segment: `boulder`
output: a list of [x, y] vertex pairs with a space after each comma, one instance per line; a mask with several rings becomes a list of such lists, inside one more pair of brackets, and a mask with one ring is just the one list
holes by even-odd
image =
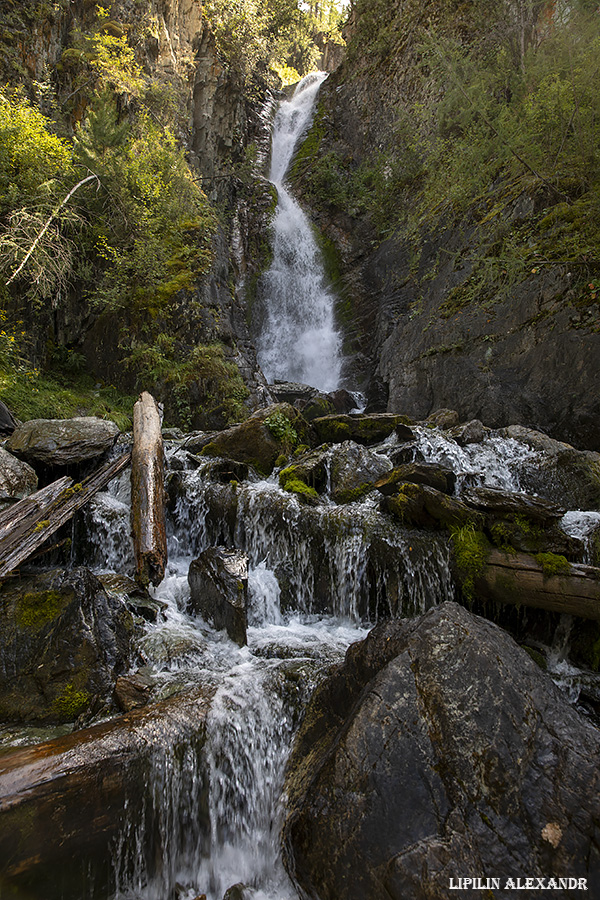
[[447, 900], [450, 882], [468, 874], [500, 878], [504, 887], [506, 877], [586, 877], [590, 886], [600, 878], [596, 823], [600, 814], [600, 732], [571, 706], [551, 680], [503, 630], [453, 603], [445, 603], [414, 620], [386, 620], [347, 652], [345, 662], [315, 690], [295, 742], [287, 772], [288, 811], [283, 833], [284, 853], [289, 872], [307, 895], [348, 900]]
[[293, 487], [286, 487], [290, 482], [299, 481], [318, 494], [324, 493], [328, 486], [330, 463], [330, 456], [329, 447], [325, 445], [303, 454], [294, 459], [293, 463], [282, 470], [279, 475], [280, 486], [288, 490], [293, 490]]
[[278, 457], [282, 454], [288, 454], [299, 444], [305, 443], [307, 425], [298, 411], [288, 404], [282, 403], [256, 411], [243, 423], [212, 435], [210, 442], [206, 443], [201, 450], [202, 455], [222, 457], [252, 466], [264, 475], [270, 474]]
[[569, 444], [555, 440], [540, 432], [520, 426], [510, 426], [500, 431], [504, 436], [515, 439], [538, 452], [533, 460], [524, 467], [523, 483], [527, 490], [568, 509], [589, 510], [600, 510], [600, 453], [589, 450], [579, 451]]
[[230, 550], [223, 547], [210, 547], [204, 551], [190, 565], [188, 577], [191, 593], [190, 608], [194, 613], [202, 615], [218, 630], [225, 629], [232, 640], [240, 646], [247, 644], [248, 570], [248, 556], [240, 550]]
[[311, 426], [316, 439], [315, 443], [340, 443], [347, 440], [351, 440], [359, 444], [370, 445], [379, 443], [395, 432], [399, 440], [404, 441], [414, 440], [414, 434], [405, 422], [405, 416], [382, 413], [377, 414], [331, 415], [317, 418], [312, 421]]
[[114, 422], [94, 417], [77, 417], [69, 419], [46, 420], [42, 419], [30, 420], [19, 425], [8, 440], [6, 446], [11, 453], [32, 463], [41, 463], [48, 466], [63, 466], [80, 463], [100, 456], [112, 447], [118, 437], [119, 429]]
[[384, 495], [394, 494], [399, 483], [408, 482], [427, 485], [439, 491], [449, 494], [453, 493], [456, 481], [456, 477], [452, 470], [440, 464], [411, 462], [398, 466], [373, 484], [375, 488]]
[[436, 409], [432, 414], [430, 414], [424, 422], [425, 425], [432, 428], [436, 427], [445, 430], [451, 429], [459, 426], [460, 418], [458, 413], [456, 410], [444, 408]]
[[82, 567], [69, 571], [55, 570], [4, 585], [0, 594], [0, 721], [57, 723], [71, 721], [111, 704], [116, 677], [128, 669], [134, 656], [133, 642], [134, 626], [132, 616], [121, 601], [108, 595], [97, 578], [87, 569]]
[[389, 459], [351, 441], [347, 441], [335, 446], [332, 451], [330, 473], [330, 487], [332, 499], [337, 503], [345, 503], [360, 499], [381, 477], [390, 472], [392, 465]]
[[38, 480], [35, 470], [27, 463], [18, 459], [3, 448], [0, 448], [0, 497], [20, 499], [31, 494], [37, 490]]

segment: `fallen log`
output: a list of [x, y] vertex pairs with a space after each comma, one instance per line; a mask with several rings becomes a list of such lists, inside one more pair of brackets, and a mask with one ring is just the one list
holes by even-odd
[[133, 420], [133, 440], [131, 482], [131, 501], [132, 533], [136, 566], [136, 581], [145, 587], [150, 583], [157, 586], [163, 579], [168, 558], [166, 536], [164, 478], [164, 456], [160, 415], [155, 399], [147, 392], [143, 392], [134, 407]]
[[74, 485], [72, 478], [65, 476], [10, 507], [0, 512], [0, 579], [7, 576], [32, 555], [63, 525], [99, 491], [130, 464], [131, 454], [127, 453], [110, 461], [82, 482]]
[[[65, 736], [0, 755], [0, 896], [60, 900], [67, 897], [113, 896], [116, 875], [124, 876], [130, 864], [140, 863], [143, 853], [149, 874], [161, 855], [161, 839], [169, 838], [166, 819], [161, 830], [156, 824], [165, 814], [153, 796], [153, 779], [181, 779], [182, 797], [198, 783], [198, 768], [206, 731], [206, 718], [214, 690], [208, 687], [189, 694], [182, 694]], [[198, 833], [209, 824], [199, 819], [192, 825]], [[197, 764], [187, 769], [183, 763], [192, 756]], [[166, 791], [175, 788], [166, 780]], [[136, 838], [146, 838], [139, 847]]]
[[600, 568], [578, 564], [564, 564], [564, 571], [548, 572], [548, 565], [544, 566], [544, 557], [552, 558], [552, 554], [540, 554], [541, 560], [524, 553], [506, 553], [493, 548], [489, 554], [487, 563], [475, 581], [475, 593], [480, 597], [514, 605], [529, 606], [600, 621]]

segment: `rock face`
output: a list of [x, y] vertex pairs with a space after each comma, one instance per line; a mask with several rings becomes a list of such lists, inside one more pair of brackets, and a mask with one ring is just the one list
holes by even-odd
[[188, 576], [191, 593], [191, 607], [193, 612], [199, 613], [209, 620], [217, 630], [225, 629], [231, 639], [241, 646], [246, 644], [248, 593], [248, 556], [240, 550], [231, 550], [221, 547], [213, 547], [207, 549], [191, 563]]
[[331, 498], [338, 503], [348, 502], [361, 496], [376, 481], [391, 470], [392, 465], [388, 459], [349, 440], [336, 447], [332, 457], [331, 468]]
[[99, 581], [88, 569], [79, 568], [68, 572], [55, 570], [36, 577], [4, 585], [0, 597], [0, 720], [31, 722], [66, 722], [111, 704], [116, 676], [128, 669], [133, 657], [132, 641], [134, 629], [132, 616], [120, 600], [106, 594]]
[[[598, 760], [600, 733], [568, 705], [552, 682], [504, 631], [453, 603], [446, 603], [415, 620], [387, 621], [376, 627], [364, 641], [349, 648], [344, 664], [316, 690], [295, 743], [288, 772], [289, 811], [283, 834], [288, 866], [308, 896], [330, 900], [447, 900], [449, 879], [478, 871], [492, 877], [565, 876], [588, 877], [588, 885], [600, 877], [600, 863], [595, 824], [600, 813]], [[467, 899], [469, 892], [456, 891], [456, 897]]]
[[30, 465], [18, 459], [0, 447], [0, 498], [7, 497], [20, 499], [32, 493], [37, 489], [38, 481], [36, 472]]
[[50, 466], [62, 466], [80, 463], [100, 456], [113, 446], [120, 431], [114, 422], [94, 417], [76, 417], [70, 419], [44, 420], [40, 419], [30, 420], [17, 427], [7, 443], [7, 447], [10, 452], [32, 463], [40, 463]]

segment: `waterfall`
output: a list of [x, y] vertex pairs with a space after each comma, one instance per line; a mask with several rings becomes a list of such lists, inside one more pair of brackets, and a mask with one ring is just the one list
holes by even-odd
[[320, 253], [309, 219], [283, 183], [296, 147], [311, 119], [318, 90], [326, 75], [319, 73], [306, 76], [298, 85], [292, 98], [281, 103], [273, 125], [270, 179], [277, 189], [278, 201], [273, 227], [273, 261], [258, 287], [263, 320], [257, 342], [258, 359], [266, 377], [271, 382], [277, 379], [306, 383], [324, 391], [334, 391], [339, 385], [341, 366], [341, 340], [334, 321], [334, 296], [327, 286]]

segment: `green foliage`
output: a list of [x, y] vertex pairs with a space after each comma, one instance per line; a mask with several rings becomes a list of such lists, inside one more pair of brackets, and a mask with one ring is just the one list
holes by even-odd
[[[125, 362], [136, 374], [139, 387], [153, 391], [166, 401], [166, 424], [177, 424], [189, 427], [194, 424], [205, 424], [213, 420], [228, 424], [239, 421], [247, 416], [244, 404], [248, 391], [236, 366], [226, 359], [223, 345], [217, 344], [196, 346], [186, 353], [181, 352], [174, 337], [161, 332], [153, 344], [141, 343], [135, 345]], [[194, 395], [199, 398], [201, 407], [195, 422]]]
[[459, 528], [450, 528], [451, 539], [454, 556], [461, 581], [461, 586], [464, 597], [468, 600], [473, 600], [475, 591], [475, 581], [486, 565], [490, 549], [490, 545], [484, 533], [478, 530], [470, 523]]
[[289, 418], [282, 411], [276, 411], [268, 416], [265, 420], [264, 423], [274, 438], [286, 447], [292, 450], [298, 443], [298, 434]]

